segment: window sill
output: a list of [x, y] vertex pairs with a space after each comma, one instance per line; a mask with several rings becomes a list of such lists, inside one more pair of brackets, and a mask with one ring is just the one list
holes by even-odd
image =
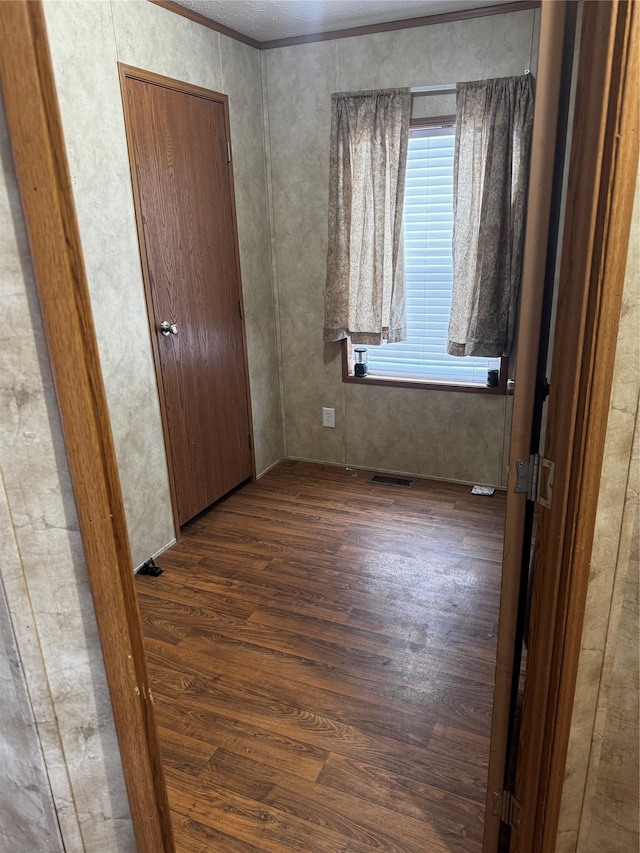
[[431, 380], [420, 380], [369, 375], [365, 377], [357, 377], [352, 374], [343, 376], [343, 382], [363, 385], [370, 385], [440, 391], [449, 391], [479, 394], [500, 395], [506, 395], [506, 387], [497, 386], [491, 387], [466, 383], [448, 383]]
[[508, 359], [503, 357], [500, 362], [499, 379], [499, 384], [494, 387], [465, 383], [444, 382], [435, 380], [420, 380], [396, 377], [386, 377], [370, 374], [365, 377], [356, 377], [353, 372], [350, 341], [342, 340], [342, 382], [356, 384], [418, 389], [423, 390], [444, 391], [505, 396], [507, 391]]

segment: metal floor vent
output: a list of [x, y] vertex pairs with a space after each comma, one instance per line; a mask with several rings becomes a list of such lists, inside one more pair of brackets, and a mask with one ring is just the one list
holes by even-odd
[[411, 488], [415, 485], [415, 480], [411, 479], [396, 477], [381, 475], [375, 475], [368, 481], [374, 483], [407, 488]]

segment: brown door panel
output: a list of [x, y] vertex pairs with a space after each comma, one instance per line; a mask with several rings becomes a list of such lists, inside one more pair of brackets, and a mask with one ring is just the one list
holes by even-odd
[[[179, 522], [184, 523], [248, 477], [252, 470], [243, 331], [239, 307], [239, 282], [231, 184], [227, 156], [227, 134], [224, 103], [140, 80], [127, 78], [128, 111], [144, 243], [158, 349]], [[159, 328], [162, 321], [177, 325], [177, 334], [162, 335]]]

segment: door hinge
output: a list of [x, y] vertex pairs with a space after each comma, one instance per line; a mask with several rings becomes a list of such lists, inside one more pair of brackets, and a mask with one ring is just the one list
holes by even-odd
[[[527, 493], [527, 499], [538, 503], [546, 508], [550, 508], [552, 497], [554, 474], [554, 463], [538, 454], [532, 454], [528, 462], [520, 460], [516, 461], [516, 483], [514, 489], [514, 493]], [[543, 476], [543, 470], [547, 471], [546, 479]]]
[[230, 142], [226, 141], [226, 150], [227, 162], [231, 164], [231, 153]]
[[500, 817], [501, 821], [507, 824], [516, 832], [518, 832], [522, 821], [522, 806], [512, 793], [505, 790], [500, 795], [497, 791], [492, 793], [492, 814]]

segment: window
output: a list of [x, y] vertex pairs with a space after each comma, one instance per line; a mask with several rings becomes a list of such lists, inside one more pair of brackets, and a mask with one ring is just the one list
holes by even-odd
[[486, 390], [488, 369], [500, 370], [500, 359], [449, 356], [446, 351], [452, 284], [453, 171], [455, 127], [451, 124], [437, 127], [412, 127], [409, 140], [404, 207], [404, 249], [408, 339], [402, 342], [367, 348], [369, 375], [364, 381], [397, 379], [410, 382], [473, 386], [478, 390]]

